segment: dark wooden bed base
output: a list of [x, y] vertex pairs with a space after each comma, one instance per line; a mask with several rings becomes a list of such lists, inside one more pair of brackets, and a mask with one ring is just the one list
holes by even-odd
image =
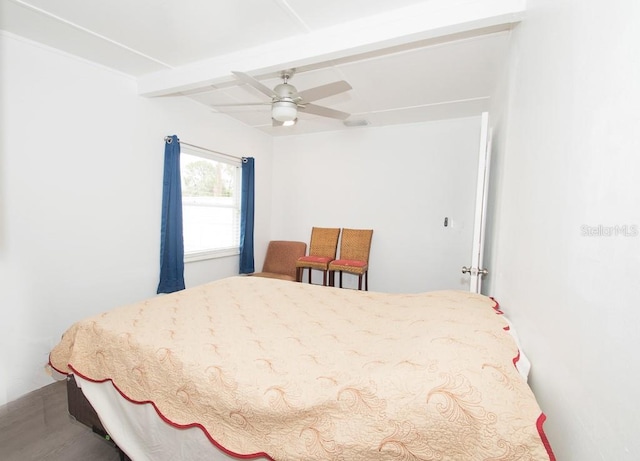
[[101, 422], [96, 412], [84, 395], [78, 386], [73, 375], [67, 376], [67, 390], [68, 410], [70, 415], [78, 422], [86, 426], [106, 441], [114, 446], [120, 457], [120, 461], [131, 461], [129, 457], [118, 447], [108, 434]]

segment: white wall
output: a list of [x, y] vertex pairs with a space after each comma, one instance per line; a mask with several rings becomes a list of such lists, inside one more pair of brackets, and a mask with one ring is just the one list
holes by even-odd
[[[370, 261], [369, 290], [396, 292], [418, 292], [445, 288], [468, 289], [468, 278], [461, 274], [461, 267], [470, 263], [472, 230], [480, 127], [480, 117], [396, 126], [356, 128], [346, 131], [276, 138], [274, 144], [273, 210], [272, 238], [293, 239], [309, 242], [311, 227], [374, 228]], [[315, 282], [320, 283], [321, 273], [314, 271]], [[452, 225], [445, 229], [443, 222], [447, 216]], [[348, 286], [355, 286], [357, 278], [351, 277]]]
[[[498, 129], [505, 135], [498, 169], [503, 173], [496, 196], [499, 220], [493, 233], [492, 249], [498, 271], [491, 290], [514, 322], [533, 364], [531, 384], [548, 419], [545, 427], [558, 460], [579, 461], [603, 460], [628, 461], [640, 459], [640, 407], [637, 394], [640, 371], [639, 351], [640, 299], [640, 236], [629, 227], [630, 235], [623, 235], [624, 226], [640, 226], [640, 28], [640, 3], [622, 0], [602, 1], [528, 0], [526, 18], [513, 33], [511, 69], [513, 91], [506, 119]], [[585, 236], [583, 225], [600, 232], [598, 226], [614, 226], [614, 236]]]
[[[164, 135], [177, 134], [184, 141], [241, 156], [250, 154], [256, 158], [256, 186], [257, 190], [256, 243], [259, 258], [269, 237], [272, 138], [182, 98], [143, 99], [136, 95], [135, 80], [3, 33], [0, 40], [1, 53], [0, 184], [0, 405], [51, 381], [44, 371], [49, 351], [69, 324], [94, 313], [155, 295], [159, 269], [159, 237]], [[185, 273], [188, 286], [238, 273], [237, 257], [188, 264]]]

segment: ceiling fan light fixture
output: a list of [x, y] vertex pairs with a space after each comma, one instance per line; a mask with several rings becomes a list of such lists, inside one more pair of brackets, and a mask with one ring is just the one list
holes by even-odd
[[295, 103], [288, 101], [278, 101], [273, 103], [272, 108], [272, 118], [278, 121], [283, 122], [290, 122], [295, 120], [297, 116], [297, 107]]
[[295, 125], [297, 122], [297, 117], [296, 119], [283, 122], [283, 126], [285, 126], [286, 127]]

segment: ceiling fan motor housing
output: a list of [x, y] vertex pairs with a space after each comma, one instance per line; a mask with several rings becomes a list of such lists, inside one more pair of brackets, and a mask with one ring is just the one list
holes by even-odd
[[297, 95], [297, 89], [293, 85], [286, 83], [281, 83], [276, 86], [273, 91], [278, 96], [278, 100], [294, 100]]

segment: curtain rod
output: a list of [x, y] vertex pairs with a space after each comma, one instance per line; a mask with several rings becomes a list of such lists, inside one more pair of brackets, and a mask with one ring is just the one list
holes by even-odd
[[[210, 152], [227, 157], [234, 159], [243, 161], [244, 157], [239, 157], [221, 152], [206, 148], [205, 148], [192, 144], [182, 141], [178, 140], [179, 143], [184, 145]], [[171, 143], [173, 139], [169, 136], [165, 136], [165, 139], [164, 137], [165, 142]]]

